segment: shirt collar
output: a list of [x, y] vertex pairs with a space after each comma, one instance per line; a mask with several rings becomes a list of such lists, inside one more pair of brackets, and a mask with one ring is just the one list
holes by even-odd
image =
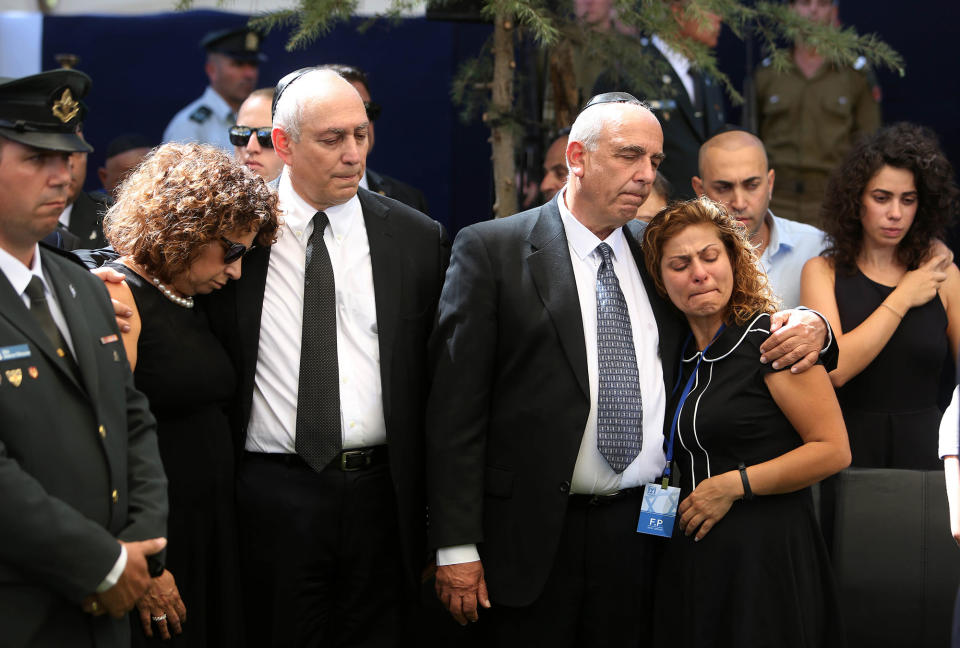
[[600, 239], [576, 218], [565, 204], [565, 195], [567, 188], [566, 186], [557, 193], [556, 199], [568, 242], [581, 261], [594, 252], [600, 243], [606, 243], [611, 247], [614, 260], [626, 258], [626, 242], [622, 228], [618, 228], [605, 239]]
[[[280, 179], [278, 189], [279, 200], [285, 223], [294, 231], [306, 231], [306, 227], [312, 220], [318, 210], [312, 206], [296, 192], [292, 185], [287, 167], [284, 166]], [[346, 202], [323, 210], [328, 218], [332, 233], [336, 236], [345, 236], [357, 220], [362, 218], [362, 208], [356, 194]]]
[[658, 35], [654, 34], [651, 38], [652, 43], [671, 64], [679, 75], [687, 74], [691, 66], [690, 60], [685, 56], [673, 48], [660, 38]]
[[12, 286], [18, 296], [23, 294], [33, 276], [38, 276], [43, 283], [45, 294], [50, 292], [43, 274], [39, 246], [35, 245], [31, 267], [27, 268], [23, 263], [4, 249], [0, 247], [0, 269]]
[[781, 246], [787, 250], [792, 249], [796, 246], [789, 236], [789, 231], [778, 226], [777, 220], [773, 215], [769, 208], [765, 217], [768, 228], [768, 242], [765, 250], [765, 254], [770, 257], [775, 256], [780, 250]]
[[207, 86], [202, 97], [202, 103], [209, 106], [215, 114], [225, 119], [235, 119], [235, 114], [233, 109], [226, 100], [215, 91], [211, 86]]

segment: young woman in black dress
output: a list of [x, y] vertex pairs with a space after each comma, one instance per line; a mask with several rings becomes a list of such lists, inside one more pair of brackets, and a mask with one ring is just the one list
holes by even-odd
[[677, 523], [663, 560], [658, 592], [655, 643], [685, 646], [826, 646], [843, 644], [833, 579], [808, 486], [844, 468], [849, 462], [849, 450], [840, 409], [823, 366], [816, 366], [806, 372], [777, 371], [760, 361], [759, 347], [770, 335], [770, 314], [775, 310], [773, 298], [741, 226], [719, 204], [703, 198], [670, 206], [653, 218], [644, 235], [645, 263], [659, 291], [683, 313], [691, 330], [683, 351], [680, 377], [667, 417], [678, 473], [676, 483], [681, 489]]
[[960, 271], [949, 260], [949, 251], [939, 241], [951, 216], [956, 214], [958, 194], [951, 167], [930, 130], [902, 122], [886, 127], [856, 145], [829, 181], [822, 212], [829, 246], [822, 256], [807, 261], [802, 274], [802, 303], [821, 312], [830, 321], [840, 349], [838, 367], [829, 375], [837, 390], [849, 434], [854, 467], [938, 470], [937, 439], [940, 417], [941, 374], [945, 362], [960, 352]]

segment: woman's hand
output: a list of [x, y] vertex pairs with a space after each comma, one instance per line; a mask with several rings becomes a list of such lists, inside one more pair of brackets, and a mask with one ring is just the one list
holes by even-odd
[[152, 622], [154, 617], [161, 620], [156, 621], [157, 628], [162, 639], [171, 639], [171, 629], [174, 634], [182, 634], [181, 624], [186, 621], [186, 609], [182, 601], [173, 576], [167, 569], [160, 576], [153, 579], [147, 592], [137, 603], [139, 613], [144, 632], [147, 637], [153, 637]]
[[742, 482], [738, 471], [730, 471], [702, 481], [688, 497], [679, 505], [680, 521], [680, 528], [687, 537], [696, 531], [695, 541], [699, 541], [726, 515], [735, 500], [743, 496]]
[[934, 298], [947, 276], [946, 270], [947, 260], [944, 255], [937, 255], [921, 265], [915, 270], [906, 273], [900, 280], [891, 296], [897, 295], [898, 303], [904, 310], [898, 313], [901, 317], [906, 314], [906, 310], [925, 304]]

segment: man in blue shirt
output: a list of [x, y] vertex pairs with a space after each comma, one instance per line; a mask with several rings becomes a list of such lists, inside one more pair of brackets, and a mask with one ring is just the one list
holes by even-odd
[[800, 304], [800, 276], [803, 265], [810, 258], [819, 255], [825, 246], [824, 233], [815, 227], [775, 216], [769, 208], [774, 186], [775, 172], [769, 166], [766, 151], [760, 139], [745, 131], [733, 130], [716, 135], [704, 143], [699, 152], [699, 176], [692, 177], [692, 186], [697, 195], [705, 194], [713, 200], [723, 203], [730, 213], [743, 224], [756, 248], [774, 294], [780, 299], [783, 308], [792, 308]]

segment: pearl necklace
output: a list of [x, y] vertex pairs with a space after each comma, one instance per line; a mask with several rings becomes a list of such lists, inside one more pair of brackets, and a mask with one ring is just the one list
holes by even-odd
[[156, 278], [152, 278], [152, 282], [165, 297], [174, 303], [182, 307], [190, 309], [194, 307], [194, 301], [192, 296], [182, 297], [174, 294], [172, 290], [163, 284]]

